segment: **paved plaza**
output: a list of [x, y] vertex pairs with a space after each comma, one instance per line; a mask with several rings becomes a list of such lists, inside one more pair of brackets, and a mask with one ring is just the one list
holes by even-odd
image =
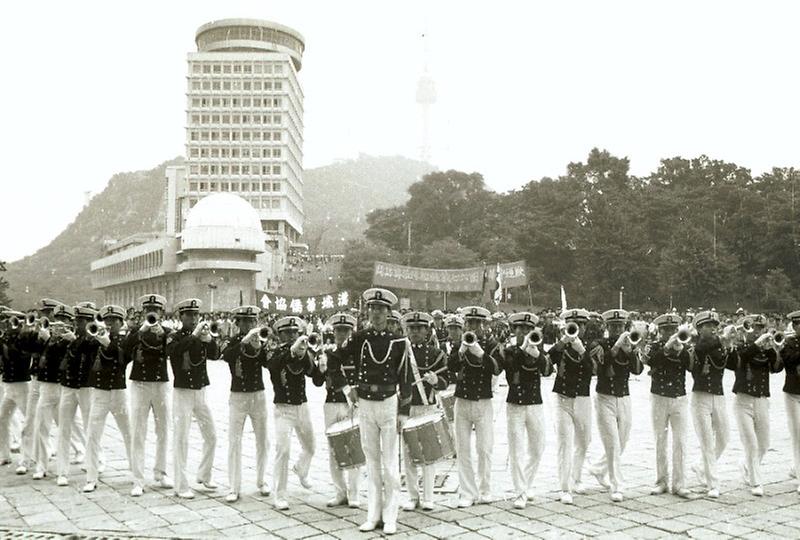
[[[556, 447], [552, 405], [552, 379], [543, 381], [547, 423], [547, 443], [536, 483], [537, 499], [522, 511], [512, 508], [504, 398], [507, 391], [502, 379], [494, 401], [495, 429], [492, 484], [495, 502], [457, 510], [457, 477], [453, 460], [438, 466], [446, 477], [439, 487], [435, 511], [401, 512], [396, 538], [489, 538], [672, 538], [800, 538], [800, 497], [789, 474], [792, 457], [781, 389], [784, 375], [772, 376], [771, 421], [771, 445], [763, 467], [765, 497], [755, 499], [741, 482], [739, 466], [743, 453], [731, 408], [733, 397], [729, 394], [730, 443], [721, 460], [722, 495], [717, 501], [705, 498], [689, 467], [699, 461], [698, 443], [691, 425], [689, 431], [687, 469], [696, 499], [686, 500], [669, 495], [648, 495], [654, 480], [654, 445], [650, 422], [649, 379], [645, 374], [631, 381], [634, 421], [631, 439], [623, 459], [627, 487], [625, 501], [615, 505], [589, 474], [583, 474], [589, 493], [576, 496], [572, 507], [558, 503]], [[104, 440], [108, 465], [94, 494], [80, 492], [86, 478], [78, 465], [73, 465], [69, 487], [57, 487], [54, 476], [38, 481], [14, 474], [14, 466], [0, 467], [0, 537], [48, 537], [74, 534], [91, 537], [256, 537], [294, 539], [307, 538], [373, 538], [381, 533], [359, 533], [357, 527], [365, 518], [366, 482], [362, 480], [362, 509], [326, 508], [325, 503], [331, 496], [322, 409], [325, 390], [307, 385], [316, 436], [316, 451], [311, 472], [312, 490], [303, 489], [290, 474], [289, 511], [274, 511], [270, 497], [261, 497], [256, 492], [254, 468], [255, 447], [252, 433], [246, 433], [243, 445], [243, 492], [239, 503], [227, 504], [223, 499], [227, 492], [228, 392], [230, 377], [227, 365], [220, 362], [208, 365], [212, 384], [209, 396], [218, 432], [214, 477], [221, 489], [211, 493], [198, 491], [195, 500], [180, 500], [169, 490], [147, 489], [143, 497], [130, 498], [131, 479], [120, 434], [110, 416]], [[193, 424], [187, 472], [191, 481], [199, 461], [201, 442], [198, 430]], [[152, 467], [155, 437], [150, 422], [146, 467]], [[588, 458], [598, 459], [602, 448], [595, 428]], [[726, 373], [725, 389], [728, 394], [733, 383], [733, 373]], [[293, 440], [293, 457], [299, 454], [299, 444]], [[269, 468], [271, 477], [274, 448], [272, 444]], [[270, 390], [270, 435], [273, 428]]]

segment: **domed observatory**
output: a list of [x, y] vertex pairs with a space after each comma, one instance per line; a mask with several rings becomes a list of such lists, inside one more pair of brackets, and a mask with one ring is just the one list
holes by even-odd
[[206, 311], [226, 311], [243, 303], [255, 303], [256, 274], [262, 269], [256, 259], [265, 250], [265, 238], [258, 212], [240, 196], [228, 193], [217, 193], [202, 198], [189, 212], [180, 236], [180, 249], [177, 253], [177, 271], [180, 276], [181, 289], [186, 297], [196, 297], [204, 300]]

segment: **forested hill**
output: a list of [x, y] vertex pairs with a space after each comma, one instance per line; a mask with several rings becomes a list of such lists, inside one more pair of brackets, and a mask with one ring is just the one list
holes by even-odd
[[[100, 301], [100, 295], [90, 287], [89, 263], [102, 255], [103, 240], [118, 239], [137, 233], [163, 231], [166, 205], [165, 192], [165, 169], [169, 165], [182, 163], [183, 158], [175, 158], [149, 170], [114, 174], [102, 192], [93, 197], [67, 228], [49, 244], [32, 255], [9, 264], [4, 276], [10, 284], [7, 294], [15, 307], [27, 308], [43, 297], [53, 297], [69, 302], [91, 299]], [[358, 158], [304, 171], [304, 182], [307, 243], [327, 253], [335, 253], [341, 251], [342, 241], [360, 237], [366, 226], [364, 217], [370, 210], [401, 204], [408, 198], [407, 188], [432, 169], [431, 165], [401, 157], [377, 157], [362, 155]]]

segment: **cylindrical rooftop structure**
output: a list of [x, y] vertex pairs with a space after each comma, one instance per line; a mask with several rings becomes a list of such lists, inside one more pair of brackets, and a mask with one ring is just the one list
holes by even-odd
[[289, 55], [292, 59], [296, 71], [301, 70], [302, 56], [305, 47], [303, 36], [298, 32], [286, 26], [274, 22], [263, 20], [243, 18], [239, 19], [225, 19], [204, 24], [197, 30], [195, 40], [199, 52], [281, 52]]

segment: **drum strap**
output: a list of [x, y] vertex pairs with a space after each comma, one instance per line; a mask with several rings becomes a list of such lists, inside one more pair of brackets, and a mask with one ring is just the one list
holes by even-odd
[[415, 382], [416, 387], [420, 395], [424, 405], [430, 405], [429, 401], [425, 391], [424, 385], [420, 375], [419, 369], [412, 349], [412, 345], [409, 339], [406, 337], [406, 342], [405, 353], [410, 364]]

